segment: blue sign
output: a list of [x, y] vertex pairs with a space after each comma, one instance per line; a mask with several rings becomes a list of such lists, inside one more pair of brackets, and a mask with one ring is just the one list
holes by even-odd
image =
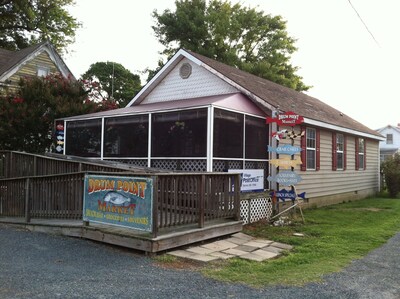
[[305, 199], [305, 192], [298, 194], [293, 190], [291, 190], [281, 189], [280, 191], [276, 191], [270, 192], [270, 195], [282, 200], [283, 202], [285, 199], [289, 199], [293, 201], [298, 197]]
[[276, 148], [268, 145], [268, 152], [276, 152], [277, 154], [281, 154], [292, 155], [296, 154], [302, 151], [303, 150], [299, 147], [286, 144], [286, 145], [277, 146]]
[[108, 176], [93, 175], [86, 175], [84, 183], [84, 195], [83, 220], [127, 227], [152, 232], [152, 213], [153, 191], [153, 180], [148, 178]]
[[295, 171], [285, 170], [281, 170], [278, 174], [273, 177], [272, 176], [268, 176], [268, 181], [272, 182], [276, 182], [278, 183], [286, 186], [295, 185], [301, 181], [302, 180], [301, 176], [296, 173]]

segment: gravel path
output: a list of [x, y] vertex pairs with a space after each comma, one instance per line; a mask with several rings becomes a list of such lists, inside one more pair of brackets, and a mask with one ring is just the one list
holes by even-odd
[[280, 286], [261, 289], [255, 289], [239, 284], [225, 283], [206, 278], [196, 271], [188, 269], [183, 270], [165, 269], [156, 265], [153, 260], [139, 253], [133, 253], [127, 250], [86, 240], [31, 232], [14, 227], [0, 224], [0, 299], [17, 298], [148, 298], [167, 299], [184, 298], [298, 298], [360, 298], [389, 299], [400, 298], [400, 233], [391, 239], [382, 247], [372, 252], [362, 260], [356, 260], [342, 272], [326, 276], [323, 283], [318, 284], [314, 283], [301, 287], [284, 287]]

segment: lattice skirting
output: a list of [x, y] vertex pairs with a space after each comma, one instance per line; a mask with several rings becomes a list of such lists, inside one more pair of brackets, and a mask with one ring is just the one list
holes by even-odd
[[240, 205], [240, 216], [242, 221], [243, 219], [243, 224], [247, 224], [255, 222], [262, 220], [269, 220], [272, 215], [273, 211], [272, 202], [271, 198], [255, 198], [249, 199], [241, 200]]

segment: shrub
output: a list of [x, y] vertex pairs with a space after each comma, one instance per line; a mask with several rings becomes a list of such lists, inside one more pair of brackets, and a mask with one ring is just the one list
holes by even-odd
[[382, 161], [381, 167], [384, 177], [386, 186], [391, 197], [395, 198], [400, 191], [400, 154], [396, 153], [393, 157], [391, 157], [383, 162]]

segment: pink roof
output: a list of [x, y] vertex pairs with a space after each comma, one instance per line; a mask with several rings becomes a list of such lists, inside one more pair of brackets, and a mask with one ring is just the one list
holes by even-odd
[[141, 104], [129, 107], [95, 113], [75, 116], [67, 118], [64, 120], [82, 119], [102, 117], [121, 116], [135, 114], [173, 110], [179, 110], [189, 108], [202, 107], [212, 105], [218, 108], [223, 108], [260, 116], [266, 116], [264, 112], [260, 109], [244, 95], [240, 93], [235, 93], [233, 94], [229, 94], [196, 98], [181, 100], [170, 101], [147, 104]]

